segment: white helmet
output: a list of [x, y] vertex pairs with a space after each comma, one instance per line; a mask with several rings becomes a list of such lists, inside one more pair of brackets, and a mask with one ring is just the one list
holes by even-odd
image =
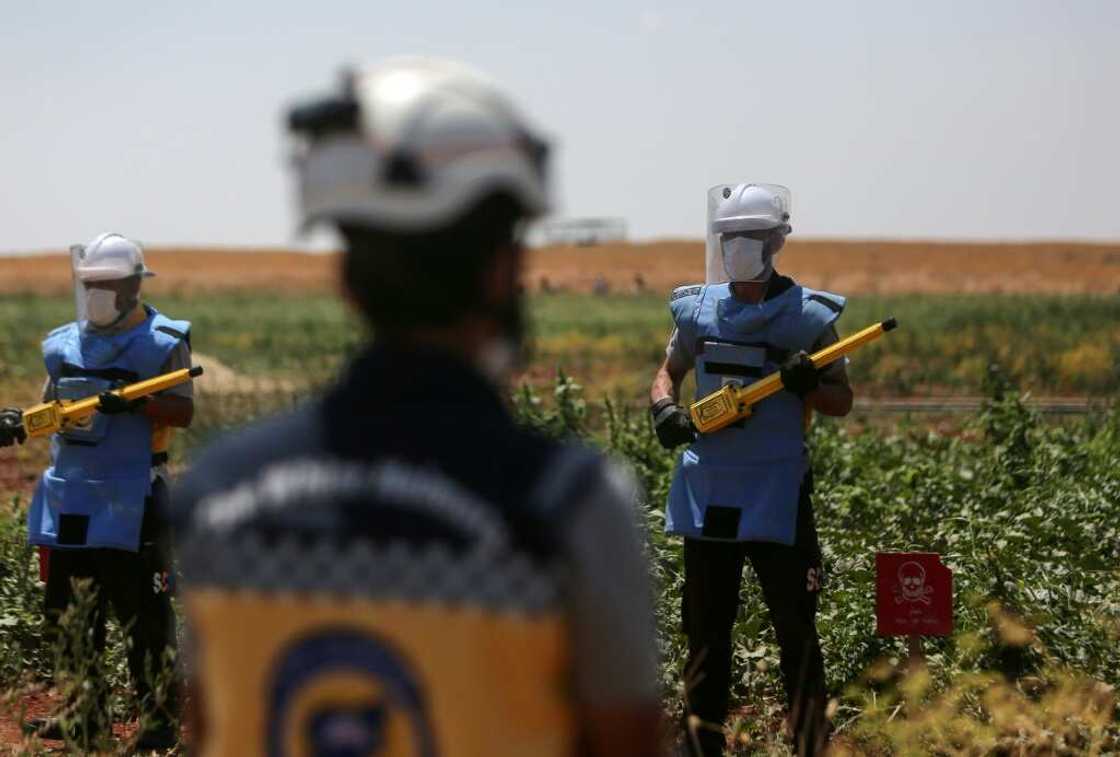
[[730, 281], [748, 281], [765, 279], [771, 270], [770, 256], [763, 240], [746, 238], [743, 233], [773, 229], [780, 229], [783, 234], [790, 234], [791, 193], [788, 188], [775, 184], [741, 183], [714, 186], [708, 192], [708, 206], [706, 252], [706, 282], [719, 283]]
[[104, 281], [128, 278], [134, 276], [150, 277], [156, 275], [145, 266], [142, 248], [139, 244], [116, 233], [103, 233], [84, 245], [76, 245], [71, 248], [73, 269], [76, 280], [83, 282]]
[[156, 275], [146, 267], [140, 245], [117, 233], [103, 233], [84, 245], [73, 245], [70, 249], [75, 294], [76, 316], [83, 330], [90, 327], [105, 328], [117, 324], [140, 303], [140, 279]]
[[791, 196], [787, 187], [773, 184], [741, 184], [734, 187], [721, 187], [719, 194], [722, 198], [711, 221], [711, 230], [716, 233], [761, 230], [775, 228], [782, 225], [788, 226], [790, 216]]
[[323, 220], [405, 232], [428, 229], [452, 222], [478, 200], [493, 192], [506, 191], [521, 205], [527, 218], [547, 211], [546, 144], [531, 133], [510, 102], [489, 79], [462, 64], [430, 58], [400, 58], [359, 73], [345, 74], [341, 94], [291, 110], [287, 121], [297, 139], [294, 160], [297, 173], [303, 225]]

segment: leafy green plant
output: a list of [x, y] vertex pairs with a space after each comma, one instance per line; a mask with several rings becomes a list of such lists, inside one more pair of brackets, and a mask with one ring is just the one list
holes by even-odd
[[52, 660], [44, 648], [41, 624], [43, 601], [42, 585], [39, 581], [37, 556], [35, 550], [28, 545], [21, 502], [17, 496], [7, 502], [6, 513], [0, 517], [0, 681], [7, 682], [17, 681], [26, 676], [44, 675], [51, 670]]
[[[1120, 727], [1105, 695], [1120, 682], [1120, 535], [1119, 408], [1102, 417], [1049, 425], [1027, 407], [1015, 384], [995, 370], [989, 380], [989, 399], [960, 435], [942, 435], [917, 426], [849, 433], [842, 423], [818, 419], [810, 436], [816, 482], [816, 509], [828, 576], [818, 621], [835, 703], [835, 721], [847, 742], [873, 751], [907, 753], [960, 742], [976, 753], [1031, 744], [1043, 751], [1061, 741], [1091, 749], [1115, 743]], [[646, 491], [642, 501], [652, 572], [660, 588], [656, 605], [666, 708], [672, 720], [681, 715], [684, 641], [679, 631], [679, 599], [683, 579], [679, 543], [664, 536], [662, 511], [675, 457], [657, 446], [646, 414], [614, 400], [603, 403], [601, 426], [569, 424], [574, 390], [566, 376], [550, 404], [523, 386], [515, 404], [524, 421], [551, 434], [580, 434], [630, 463]], [[874, 552], [930, 549], [941, 553], [955, 573], [957, 630], [952, 637], [927, 640], [928, 662], [919, 700], [901, 688], [905, 641], [874, 636]], [[780, 749], [782, 709], [777, 649], [758, 587], [745, 579], [735, 628], [736, 700], [746, 704], [730, 716], [730, 735], [745, 753]], [[1008, 730], [1007, 708], [1022, 710], [1030, 721], [1021, 735]], [[1081, 709], [1053, 708], [1073, 692], [1083, 692]], [[1029, 707], [1021, 703], [1025, 686], [1036, 692]], [[902, 737], [912, 716], [917, 740]]]
[[[889, 313], [898, 316], [903, 327], [854, 357], [849, 371], [860, 394], [944, 390], [988, 397], [980, 412], [944, 429], [904, 419], [867, 426], [818, 418], [809, 438], [816, 484], [815, 507], [828, 575], [818, 618], [841, 747], [880, 753], [1061, 753], [1062, 749], [1114, 751], [1119, 725], [1106, 688], [1120, 685], [1120, 420], [1120, 407], [1065, 421], [1044, 418], [1032, 410], [1027, 392], [1114, 394], [1120, 388], [1117, 298], [1005, 297], [861, 298], [851, 300], [841, 328], [855, 328]], [[593, 298], [556, 294], [531, 300], [538, 356], [511, 403], [522, 422], [555, 436], [577, 436], [631, 466], [644, 490], [637, 506], [658, 591], [656, 602], [664, 702], [670, 723], [681, 714], [685, 644], [679, 629], [679, 602], [683, 576], [679, 542], [664, 535], [663, 507], [677, 456], [657, 445], [642, 397], [671, 327], [663, 297]], [[334, 300], [238, 295], [157, 303], [196, 322], [195, 350], [215, 356], [240, 372], [240, 382], [201, 394], [194, 428], [178, 436], [173, 456], [186, 465], [197, 447], [221, 432], [304, 401], [361, 343], [365, 335]], [[956, 633], [926, 641], [927, 663], [920, 686], [902, 676], [905, 641], [874, 635], [874, 552], [912, 549], [938, 551], [956, 575]], [[40, 626], [42, 595], [33, 551], [26, 547], [23, 504], [8, 499], [0, 510], [0, 686], [14, 691], [52, 679], [55, 659]], [[742, 754], [780, 750], [783, 707], [777, 648], [757, 584], [746, 576], [735, 630], [735, 678], [729, 732]], [[35, 390], [40, 374], [36, 343], [45, 329], [67, 317], [72, 304], [63, 299], [2, 297], [0, 301], [0, 385]], [[110, 691], [127, 691], [121, 630], [113, 627], [105, 668]], [[123, 696], [111, 699], [117, 717], [129, 715]]]

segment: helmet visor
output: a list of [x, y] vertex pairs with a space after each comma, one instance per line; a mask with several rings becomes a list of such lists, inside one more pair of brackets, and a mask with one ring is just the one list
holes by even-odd
[[[731, 280], [726, 267], [723, 238], [740, 236], [764, 238], [770, 230], [784, 226], [784, 233], [791, 231], [788, 221], [791, 211], [791, 195], [789, 189], [781, 185], [756, 183], [749, 185], [765, 190], [772, 195], [777, 207], [758, 214], [744, 213], [744, 217], [731, 220], [721, 217], [720, 208], [737, 190], [743, 188], [743, 183], [731, 184], [720, 184], [712, 187], [707, 191], [706, 241], [705, 249], [706, 261], [706, 284], [724, 283]], [[737, 243], [741, 248], [743, 243]]]

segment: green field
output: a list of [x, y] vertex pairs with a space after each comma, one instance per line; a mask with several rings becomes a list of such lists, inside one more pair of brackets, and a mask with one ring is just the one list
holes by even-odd
[[[1113, 397], [1120, 386], [1120, 300], [1114, 297], [856, 297], [842, 320], [842, 334], [892, 314], [903, 326], [852, 360], [851, 373], [857, 393], [887, 396], [986, 395], [985, 410], [942, 433], [910, 420], [858, 430], [845, 421], [817, 421], [812, 439], [818, 521], [829, 575], [818, 618], [842, 744], [860, 751], [907, 754], [956, 745], [966, 753], [1079, 753], [1120, 748], [1120, 722], [1110, 687], [1120, 686], [1120, 427], [1120, 409], [1054, 424], [1045, 422], [1020, 400], [1020, 394]], [[678, 714], [684, 641], [677, 631], [681, 571], [679, 547], [661, 534], [662, 508], [675, 457], [655, 444], [644, 411], [645, 393], [671, 327], [663, 298], [556, 295], [531, 300], [534, 354], [528, 373], [533, 389], [518, 393], [514, 403], [523, 420], [554, 434], [580, 434], [632, 465], [647, 492], [643, 505], [654, 573], [659, 583], [658, 613], [666, 710]], [[194, 348], [248, 378], [250, 383], [201, 395], [196, 428], [181, 438], [180, 459], [212, 434], [299, 401], [330, 376], [363, 341], [363, 331], [331, 297], [288, 299], [244, 294], [156, 302], [171, 315], [194, 320]], [[939, 551], [956, 574], [956, 634], [929, 644], [929, 677], [901, 677], [904, 642], [873, 635], [873, 556], [877, 549]], [[49, 674], [52, 660], [41, 644], [31, 553], [23, 547], [18, 502], [0, 520], [0, 685], [14, 687]], [[775, 727], [782, 714], [776, 647], [757, 588], [745, 579], [738, 630], [736, 702], [743, 707], [733, 725], [747, 754], [780, 749]], [[73, 305], [65, 298], [0, 297], [0, 392], [32, 394], [41, 376], [37, 342], [50, 327], [66, 319]], [[38, 464], [33, 455], [17, 463], [30, 470]], [[1005, 368], [993, 380], [989, 364]], [[557, 368], [571, 379], [557, 383]]]
[[[851, 376], [861, 394], [921, 397], [932, 394], [978, 394], [988, 365], [995, 362], [1035, 395], [1110, 396], [1120, 390], [1120, 298], [1109, 296], [866, 296], [853, 298], [839, 324], [842, 335], [894, 314], [903, 327], [852, 359]], [[329, 375], [363, 340], [363, 330], [334, 297], [316, 296], [294, 298], [248, 293], [162, 299], [155, 304], [169, 314], [194, 321], [194, 348], [249, 376], [277, 372], [290, 379], [318, 381]], [[591, 394], [619, 394], [640, 399], [662, 354], [671, 326], [665, 298], [628, 296], [602, 298], [585, 295], [537, 295], [530, 300], [532, 359], [529, 374], [540, 383], [548, 383], [558, 367], [579, 380]], [[0, 295], [0, 389], [13, 382], [40, 377], [38, 342], [49, 329], [72, 316], [70, 299]]]

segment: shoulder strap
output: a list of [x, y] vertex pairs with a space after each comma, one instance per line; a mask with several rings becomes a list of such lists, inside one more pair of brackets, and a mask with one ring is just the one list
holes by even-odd
[[685, 297], [695, 296], [700, 293], [702, 286], [700, 285], [688, 285], [675, 288], [670, 296], [670, 303]]
[[842, 296], [827, 292], [818, 291], [805, 287], [803, 291], [803, 297], [801, 311], [808, 332], [806, 336], [812, 341], [817, 340], [826, 329], [833, 325], [843, 311], [847, 300]]
[[819, 292], [815, 292], [809, 295], [809, 299], [823, 305], [834, 313], [840, 314], [844, 308], [843, 304]]
[[76, 328], [76, 323], [69, 323], [52, 330], [43, 340], [41, 345], [46, 371], [52, 380], [57, 381], [60, 376], [62, 365], [65, 360], [65, 346], [68, 339], [72, 338], [71, 327]]
[[190, 347], [190, 335], [191, 323], [188, 321], [174, 320], [167, 317], [157, 311], [152, 322], [152, 327], [154, 331], [158, 332], [171, 337], [177, 341], [185, 341]]
[[706, 285], [691, 285], [676, 288], [670, 298], [670, 308], [674, 323], [684, 344], [691, 345], [695, 342], [696, 322], [701, 302], [706, 294]]

